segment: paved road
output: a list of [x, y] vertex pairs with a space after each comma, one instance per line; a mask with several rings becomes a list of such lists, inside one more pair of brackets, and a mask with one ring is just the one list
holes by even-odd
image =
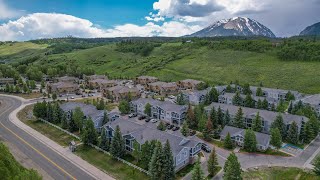
[[64, 158], [60, 156], [60, 155], [43, 144], [36, 139], [17, 127], [9, 121], [8, 117], [11, 112], [20, 106], [22, 102], [16, 99], [10, 97], [0, 96], [0, 102], [1, 100], [0, 109], [0, 136], [4, 141], [9, 142], [11, 146], [20, 150], [28, 159], [33, 161], [39, 167], [48, 174], [51, 178], [60, 180], [65, 179], [78, 179], [89, 180], [94, 178]]

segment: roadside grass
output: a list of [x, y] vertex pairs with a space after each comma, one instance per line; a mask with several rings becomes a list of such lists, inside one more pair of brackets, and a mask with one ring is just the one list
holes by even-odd
[[79, 140], [45, 123], [39, 120], [37, 120], [32, 116], [31, 118], [32, 113], [33, 105], [30, 105], [19, 111], [17, 115], [20, 121], [21, 121], [32, 128], [37, 131], [56, 142], [60, 145], [65, 147], [68, 146], [68, 143], [73, 140], [77, 143], [79, 143]]
[[181, 179], [185, 176], [192, 171], [195, 165], [195, 163], [193, 164], [189, 164], [182, 169], [178, 172], [176, 174], [176, 179]]
[[10, 95], [21, 97], [25, 99], [31, 99], [43, 97], [43, 94], [39, 93], [31, 93], [27, 94], [23, 93], [5, 93], [1, 92], [1, 94], [5, 94]]
[[139, 179], [141, 180], [148, 179], [148, 176], [140, 171], [129, 166], [115, 159], [110, 156], [103, 153], [93, 148], [84, 146], [85, 145], [82, 145], [77, 147], [77, 149], [74, 154], [76, 154], [86, 161], [104, 171], [113, 176], [113, 177], [117, 179], [134, 180]]
[[284, 152], [279, 151], [277, 150], [273, 150], [269, 148], [265, 151], [249, 152], [248, 152], [244, 149], [242, 148], [241, 147], [240, 152], [257, 154], [265, 155], [280, 156], [287, 157], [291, 157], [291, 155]]
[[312, 173], [313, 172], [308, 172], [298, 168], [294, 168], [276, 167], [271, 167], [269, 168], [261, 168], [257, 170], [251, 169], [250, 168], [247, 172], [243, 172], [242, 175], [243, 179], [246, 180], [258, 179], [261, 180], [268, 180], [272, 179], [277, 180], [319, 180], [319, 177]]

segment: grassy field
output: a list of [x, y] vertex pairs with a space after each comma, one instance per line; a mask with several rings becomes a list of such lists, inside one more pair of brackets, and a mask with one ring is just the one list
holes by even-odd
[[19, 112], [18, 113], [18, 118], [23, 122], [32, 128], [49, 138], [56, 142], [62, 146], [66, 147], [70, 141], [74, 140], [77, 144], [79, 142], [77, 139], [43, 122], [35, 119], [34, 117], [30, 117], [30, 112], [32, 112], [33, 105], [29, 105]]
[[[56, 54], [45, 56], [41, 55], [45, 51], [40, 49], [47, 45], [36, 45], [31, 43], [31, 47], [35, 47], [40, 58], [36, 63], [46, 65], [56, 65], [60, 64], [69, 65], [76, 64], [85, 67], [91, 67], [99, 74], [103, 74], [107, 73], [114, 77], [121, 77], [132, 78], [141, 75], [151, 75], [156, 76], [165, 81], [174, 81], [188, 78], [192, 78], [207, 81], [215, 85], [220, 84], [226, 84], [239, 79], [240, 84], [249, 83], [253, 85], [259, 85], [261, 81], [264, 86], [268, 87], [297, 90], [306, 93], [316, 93], [320, 92], [320, 62], [282, 61], [277, 58], [274, 52], [258, 53], [244, 51], [224, 50], [215, 50], [204, 47], [195, 47], [179, 44], [181, 43], [165, 43], [160, 47], [156, 47], [149, 56], [145, 57], [131, 53], [123, 53], [115, 50], [116, 45], [112, 44], [81, 50], [77, 50], [70, 53]], [[13, 47], [5, 44], [1, 51], [0, 45], [0, 58], [4, 54], [17, 53], [17, 56], [9, 57], [12, 59], [18, 58], [27, 44], [23, 43], [21, 48], [15, 48], [15, 46], [19, 47], [18, 43], [14, 43]], [[9, 49], [16, 49], [11, 51]]]
[[0, 93], [1, 94], [7, 94], [21, 97], [25, 99], [31, 99], [43, 97], [43, 94], [39, 93], [31, 93], [27, 94], [21, 93]]
[[138, 179], [142, 180], [144, 179], [148, 179], [148, 176], [140, 171], [130, 167], [106, 154], [100, 152], [95, 149], [83, 146], [80, 146], [75, 153], [83, 159], [111, 175], [117, 179], [122, 179], [131, 180]]
[[44, 44], [42, 45], [41, 45], [29, 42], [22, 42], [16, 43], [18, 42], [14, 42], [10, 43], [6, 43], [2, 45], [0, 45], [0, 56], [5, 56], [12, 55], [28, 51], [29, 50], [35, 50], [44, 49], [48, 46]]
[[244, 172], [243, 171], [242, 176], [244, 180], [253, 180], [251, 179], [260, 180], [268, 180], [272, 179], [277, 180], [317, 180], [320, 178], [316, 176], [313, 173], [304, 171], [302, 169], [296, 168], [273, 167], [270, 168], [264, 168], [257, 170], [249, 170], [248, 172]]

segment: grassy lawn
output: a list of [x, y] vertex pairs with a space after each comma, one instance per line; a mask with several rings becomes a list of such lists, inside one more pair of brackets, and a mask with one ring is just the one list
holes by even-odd
[[320, 179], [320, 178], [314, 175], [313, 173], [304, 171], [302, 169], [296, 168], [273, 167], [270, 168], [264, 168], [256, 170], [249, 170], [248, 172], [244, 172], [243, 171], [242, 176], [244, 180], [250, 180], [254, 179], [261, 180], [308, 180], [316, 180]]
[[18, 118], [23, 122], [32, 128], [49, 138], [56, 142], [62, 146], [68, 146], [68, 143], [74, 139], [77, 144], [79, 141], [79, 140], [45, 123], [41, 121], [35, 119], [33, 116], [31, 118], [30, 112], [32, 112], [33, 105], [29, 105], [19, 112], [18, 113]]
[[193, 170], [195, 164], [189, 164], [186, 166], [178, 172], [176, 174], [176, 178], [179, 179], [183, 178], [183, 177]]
[[216, 146], [220, 148], [221, 148], [232, 151], [234, 148], [232, 149], [226, 149], [224, 146], [224, 142], [216, 139], [210, 139], [209, 141], [205, 140], [204, 139], [202, 133], [198, 133], [200, 134], [197, 134], [197, 138], [198, 137], [203, 140]]
[[28, 94], [20, 93], [1, 93], [4, 94], [12, 95], [16, 96], [21, 97], [25, 99], [31, 99], [43, 97], [43, 94], [39, 93], [32, 93]]
[[[100, 98], [90, 97], [86, 97], [88, 98], [85, 98], [73, 100], [71, 101], [85, 103], [89, 102], [91, 105], [94, 99], [97, 103]], [[114, 108], [118, 106], [118, 103], [114, 103], [108, 102], [105, 107], [106, 110], [110, 111], [114, 109]]]
[[93, 148], [88, 147], [84, 146], [79, 146], [76, 151], [75, 153], [83, 159], [87, 161], [93, 165], [97, 167], [111, 175], [117, 179], [131, 180], [136, 179], [142, 180], [147, 179], [149, 178], [146, 174], [139, 171], [115, 159], [114, 159], [110, 156], [100, 152]]
[[[290, 157], [291, 155], [277, 150], [273, 150], [269, 148], [270, 149], [265, 150], [267, 151], [263, 151], [253, 152], [253, 153], [265, 155], [269, 155], [278, 156]], [[247, 150], [241, 149], [240, 149], [240, 152], [252, 153], [250, 152], [245, 151]]]

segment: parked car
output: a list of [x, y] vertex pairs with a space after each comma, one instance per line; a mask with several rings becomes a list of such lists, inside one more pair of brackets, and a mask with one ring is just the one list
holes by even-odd
[[131, 115], [130, 113], [128, 117], [131, 118], [136, 117], [138, 115], [134, 113], [131, 113]]
[[155, 119], [151, 119], [152, 124], [153, 123], [155, 123], [159, 120]]
[[72, 97], [71, 95], [70, 99], [74, 99], [73, 95]]
[[146, 116], [142, 115], [138, 117], [138, 120], [141, 120], [146, 119]]
[[151, 119], [152, 118], [148, 117], [145, 119], [145, 122], [149, 122]]
[[206, 144], [202, 144], [201, 149], [206, 152], [209, 153], [211, 152], [211, 148]]
[[174, 131], [176, 131], [180, 129], [181, 128], [176, 126], [171, 129]]
[[59, 93], [59, 97], [62, 97], [64, 95], [60, 94]]
[[86, 97], [84, 93], [82, 96], [82, 97]]
[[173, 128], [174, 126], [175, 125], [170, 125], [168, 126], [167, 127], [168, 131], [169, 130]]

